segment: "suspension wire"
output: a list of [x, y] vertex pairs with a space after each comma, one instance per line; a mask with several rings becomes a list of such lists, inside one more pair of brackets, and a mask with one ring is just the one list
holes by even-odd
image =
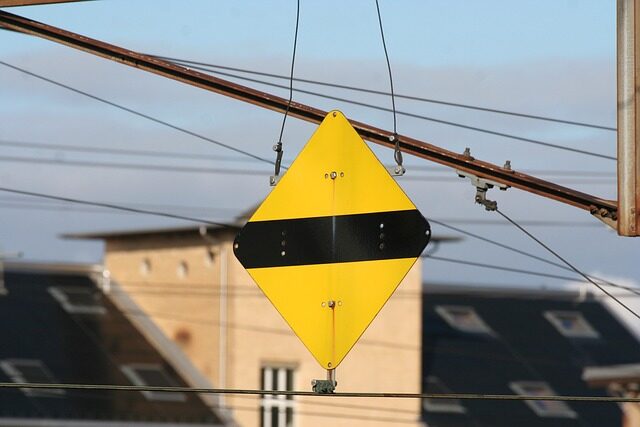
[[[504, 271], [540, 277], [550, 278], [562, 280], [575, 281], [576, 278], [568, 276], [564, 276], [528, 270], [509, 267], [466, 260], [456, 259], [431, 255], [423, 255], [422, 258], [470, 266], [495, 270]], [[609, 282], [605, 282], [601, 284], [608, 286], [626, 290], [640, 296], [640, 288], [621, 285]], [[587, 281], [579, 280], [582, 282], [588, 283]]]
[[378, 20], [381, 38], [384, 52], [387, 66], [390, 85], [390, 91], [393, 116], [393, 133], [390, 137], [390, 142], [394, 143], [394, 159], [397, 165], [396, 173], [404, 174], [404, 172], [402, 152], [400, 150], [397, 128], [397, 117], [393, 79], [393, 75], [385, 39], [383, 26], [379, 4], [379, 0], [375, 0], [375, 2]]
[[286, 122], [292, 101], [293, 95], [294, 70], [297, 47], [300, 12], [300, 0], [297, 0], [296, 15], [293, 49], [291, 62], [289, 84], [289, 96], [287, 106], [283, 118], [277, 143], [274, 145], [273, 149], [276, 153], [275, 170], [275, 177], [279, 176], [280, 172], [283, 153], [282, 144], [282, 140]]
[[[157, 118], [148, 115], [67, 85], [13, 65], [0, 61], [0, 64], [55, 85], [104, 103], [176, 130], [236, 152], [260, 161], [275, 165], [275, 162], [220, 142]], [[498, 136], [542, 146], [610, 160], [617, 160], [615, 157], [547, 142], [477, 127], [439, 119], [427, 116], [402, 111], [398, 111], [397, 114], [441, 124]], [[352, 100], [312, 92], [299, 89], [295, 89], [295, 91], [338, 101], [366, 107], [382, 111], [393, 111], [387, 108]], [[274, 87], [287, 88], [283, 86], [254, 79], [217, 72], [217, 74], [225, 75]], [[283, 170], [288, 168], [282, 165]]]
[[637, 313], [625, 304], [618, 298], [612, 294], [590, 277], [584, 273], [536, 237], [500, 210], [496, 208], [496, 212], [502, 216], [506, 220], [554, 256], [561, 261], [568, 267], [576, 273], [592, 284], [639, 320], [640, 320], [640, 314]]
[[272, 161], [249, 152], [215, 140], [200, 134], [172, 124], [168, 122], [151, 116], [136, 110], [124, 106], [92, 94], [70, 86], [27, 70], [0, 60], [0, 65], [2, 65], [38, 79], [92, 99], [108, 105], [146, 119], [189, 135], [213, 144], [265, 163], [273, 164]]
[[[578, 149], [558, 144], [551, 143], [531, 138], [524, 137], [504, 132], [496, 131], [476, 126], [473, 126], [447, 120], [440, 119], [430, 116], [404, 111], [396, 111], [397, 115], [401, 115], [440, 124], [501, 137], [532, 144], [576, 153], [611, 160], [617, 160], [615, 156], [611, 156], [586, 150]], [[351, 99], [329, 95], [317, 92], [296, 88], [295, 91], [301, 93], [346, 103], [380, 111], [394, 112], [392, 109]], [[214, 74], [238, 79], [278, 88], [287, 89], [287, 86], [269, 82], [262, 80], [219, 71], [214, 71], [195, 66], [191, 66], [194, 69], [208, 71]]]
[[[541, 257], [526, 251], [521, 250], [512, 246], [499, 242], [454, 226], [448, 224], [444, 222], [430, 218], [427, 219], [429, 221], [442, 226], [446, 228], [460, 233], [478, 240], [507, 250], [544, 263], [554, 266], [567, 271], [573, 271], [575, 270], [562, 264]], [[620, 287], [623, 285], [618, 285], [608, 280], [591, 275], [589, 277], [609, 286]]]
[[[440, 100], [404, 94], [395, 93], [395, 97], [409, 100], [455, 107], [512, 116], [557, 123], [577, 126], [610, 131], [617, 131], [616, 127], [595, 124], [572, 120], [560, 119], [546, 116], [542, 116], [526, 113], [522, 113], [506, 110], [466, 104]], [[287, 76], [248, 69], [221, 65], [158, 55], [148, 55], [164, 60], [189, 66], [196, 65], [207, 67], [206, 69], [220, 69], [280, 79], [288, 79]], [[322, 86], [349, 90], [371, 94], [389, 96], [390, 92], [381, 91], [348, 85], [332, 83], [310, 79], [298, 78], [294, 78], [295, 81]]]
[[175, 219], [228, 228], [228, 227], [235, 228], [238, 226], [208, 220], [175, 214], [136, 208], [100, 202], [90, 201], [72, 198], [41, 193], [15, 189], [4, 187], [0, 187], [0, 191], [17, 194], [67, 202], [72, 203], [105, 208], [142, 214], [151, 215]]
[[244, 389], [212, 388], [179, 387], [122, 385], [108, 384], [52, 383], [0, 382], [0, 389], [18, 389], [22, 388], [39, 389], [84, 390], [149, 392], [185, 393], [208, 394], [243, 395], [268, 396], [301, 396], [331, 398], [382, 398], [405, 399], [450, 399], [473, 400], [514, 401], [532, 400], [537, 401], [564, 401], [613, 403], [640, 403], [640, 397], [591, 396], [569, 395], [519, 395], [472, 393], [436, 393], [359, 392], [341, 392], [321, 394], [310, 391], [291, 391]]

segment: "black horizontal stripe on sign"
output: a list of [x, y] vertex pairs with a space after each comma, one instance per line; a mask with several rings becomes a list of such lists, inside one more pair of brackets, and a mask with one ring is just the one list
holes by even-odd
[[417, 209], [409, 210], [335, 216], [248, 222], [236, 237], [234, 244], [234, 253], [245, 269], [348, 262], [418, 257], [429, 242], [431, 233], [429, 224]]

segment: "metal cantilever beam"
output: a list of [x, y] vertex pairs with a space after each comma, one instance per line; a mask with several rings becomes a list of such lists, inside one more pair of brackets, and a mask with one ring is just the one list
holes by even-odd
[[[13, 30], [36, 36], [137, 68], [262, 107], [283, 113], [287, 109], [288, 100], [271, 94], [240, 85], [163, 60], [129, 50], [9, 13], [0, 10], [0, 26]], [[513, 187], [586, 210], [613, 225], [617, 217], [617, 205], [615, 201], [606, 200], [524, 174], [490, 163], [475, 159], [471, 156], [455, 153], [420, 140], [401, 135], [399, 138], [401, 151], [456, 169], [463, 172]], [[393, 144], [390, 140], [391, 132], [357, 121], [350, 122], [363, 139], [388, 147], [393, 148]], [[314, 123], [321, 123], [327, 112], [294, 101], [290, 106], [289, 115]]]
[[95, 1], [93, 0], [0, 0], [0, 7], [13, 7], [24, 6], [39, 5], [48, 4], [67, 3], [76, 2]]

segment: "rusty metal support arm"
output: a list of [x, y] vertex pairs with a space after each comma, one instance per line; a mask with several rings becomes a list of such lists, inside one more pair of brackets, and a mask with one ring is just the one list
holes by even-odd
[[67, 3], [76, 2], [80, 2], [93, 1], [95, 0], [0, 0], [0, 7], [10, 7], [27, 6], [48, 4]]
[[[0, 26], [36, 36], [169, 78], [278, 112], [284, 112], [288, 103], [286, 99], [237, 84], [153, 57], [135, 52], [6, 12], [0, 11]], [[574, 206], [588, 211], [601, 218], [606, 218], [610, 224], [617, 219], [617, 205], [615, 201], [606, 200], [486, 162], [477, 160], [470, 156], [459, 154], [407, 136], [399, 136], [400, 146], [402, 151], [455, 169]], [[392, 133], [358, 121], [351, 121], [352, 125], [364, 139], [391, 148], [395, 145], [389, 139]], [[289, 110], [289, 115], [314, 123], [320, 123], [327, 112], [293, 101]]]

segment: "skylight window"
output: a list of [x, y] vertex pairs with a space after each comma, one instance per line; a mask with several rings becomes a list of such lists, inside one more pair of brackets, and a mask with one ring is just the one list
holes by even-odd
[[[45, 383], [49, 384], [57, 382], [52, 373], [47, 368], [42, 361], [34, 359], [5, 359], [0, 361], [0, 369], [15, 383]], [[58, 389], [47, 389], [21, 388], [20, 390], [26, 395], [32, 397], [59, 397], [65, 394], [64, 390]]]
[[[466, 413], [466, 408], [464, 407], [459, 399], [431, 399], [425, 398], [422, 402], [423, 407], [426, 412], [439, 413], [447, 413], [462, 414]], [[444, 385], [440, 379], [434, 376], [429, 376], [426, 380], [425, 393], [434, 394], [451, 394], [452, 392], [449, 388]]]
[[[121, 366], [121, 370], [125, 375], [134, 385], [143, 386], [166, 387], [177, 387], [178, 383], [158, 364], [129, 364]], [[179, 392], [169, 392], [147, 391], [140, 392], [149, 400], [156, 401], [161, 401], [182, 402], [186, 401], [186, 394]]]
[[470, 333], [492, 334], [491, 328], [485, 323], [472, 307], [466, 306], [458, 306], [445, 305], [441, 306], [436, 306], [435, 311], [452, 327], [460, 331]]
[[101, 315], [106, 313], [106, 310], [102, 303], [102, 295], [97, 289], [74, 287], [49, 287], [48, 291], [61, 305], [63, 309], [70, 313], [81, 314], [88, 314]]
[[572, 338], [599, 338], [600, 334], [593, 328], [580, 312], [574, 311], [546, 311], [543, 316], [564, 336]]
[[[540, 417], [559, 418], [576, 418], [577, 414], [564, 402], [560, 401], [534, 400], [527, 400], [523, 401]], [[520, 381], [518, 382], [513, 382], [509, 384], [510, 388], [519, 395], [534, 396], [550, 396], [556, 394], [546, 382], [526, 381]]]

